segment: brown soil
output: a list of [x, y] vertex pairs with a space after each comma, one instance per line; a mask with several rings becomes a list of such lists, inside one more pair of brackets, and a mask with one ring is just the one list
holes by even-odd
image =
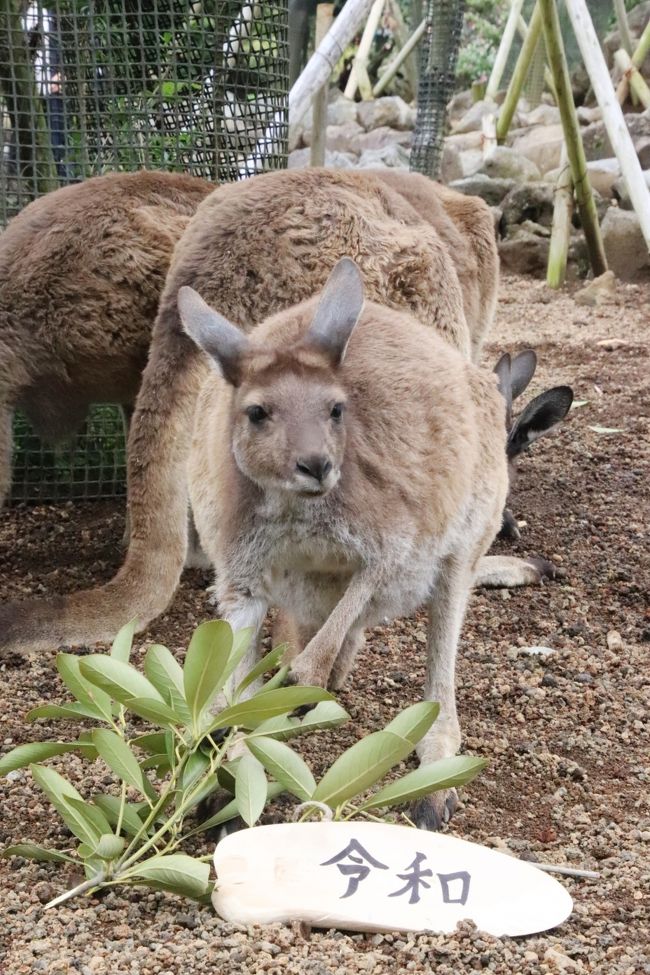
[[[459, 707], [467, 751], [489, 758], [489, 768], [464, 792], [463, 803], [449, 827], [452, 833], [527, 857], [601, 871], [598, 881], [563, 880], [575, 900], [574, 913], [562, 927], [537, 938], [495, 940], [466, 927], [453, 937], [351, 936], [335, 933], [309, 933], [288, 927], [245, 929], [222, 923], [212, 912], [166, 895], [129, 892], [73, 903], [43, 914], [43, 902], [64, 888], [57, 866], [2, 861], [4, 969], [9, 975], [36, 972], [105, 975], [196, 972], [303, 972], [317, 974], [406, 971], [535, 973], [561, 971], [634, 975], [650, 971], [649, 870], [648, 866], [650, 753], [648, 718], [650, 615], [648, 607], [648, 357], [650, 285], [621, 286], [612, 302], [594, 310], [575, 303], [572, 289], [555, 295], [539, 282], [511, 277], [503, 282], [499, 319], [486, 359], [530, 345], [538, 351], [540, 366], [532, 390], [569, 382], [585, 405], [574, 409], [558, 435], [536, 445], [523, 463], [511, 507], [526, 524], [519, 544], [497, 544], [497, 550], [550, 557], [566, 572], [561, 580], [532, 589], [475, 593], [462, 636], [458, 683]], [[117, 502], [13, 508], [0, 517], [0, 597], [66, 591], [108, 578], [120, 562], [123, 513]], [[420, 698], [424, 671], [424, 618], [418, 617], [375, 630], [340, 700], [354, 718], [344, 729], [305, 743], [305, 751], [318, 772], [354, 739], [385, 724], [399, 708]], [[29, 706], [62, 695], [53, 651], [33, 661], [10, 660], [2, 666], [3, 751], [25, 741], [72, 733], [73, 728], [24, 723]], [[63, 833], [48, 804], [26, 774], [1, 783], [0, 841], [61, 843]], [[204, 574], [187, 573], [172, 607], [143, 637], [179, 649], [206, 614]], [[103, 774], [68, 755], [60, 764], [86, 793]], [[543, 659], [522, 652], [530, 645], [548, 646], [555, 652]], [[596, 344], [602, 339], [623, 339], [627, 344], [610, 351]], [[620, 428], [616, 433], [595, 432], [593, 426]]]

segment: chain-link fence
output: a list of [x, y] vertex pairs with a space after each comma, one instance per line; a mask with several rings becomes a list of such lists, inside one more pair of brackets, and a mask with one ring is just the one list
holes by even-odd
[[[286, 165], [288, 129], [287, 106], [289, 66], [287, 0], [259, 3], [207, 0], [0, 0], [0, 228], [32, 199], [59, 186], [107, 171], [147, 168], [183, 171], [212, 180], [232, 180]], [[118, 410], [96, 412], [77, 439], [74, 461], [35, 443], [24, 418], [16, 421], [13, 498], [44, 500], [64, 496], [111, 496], [123, 491], [123, 437], [116, 453], [96, 461], [101, 442], [113, 444], [122, 420]], [[76, 477], [83, 468], [91, 474]]]

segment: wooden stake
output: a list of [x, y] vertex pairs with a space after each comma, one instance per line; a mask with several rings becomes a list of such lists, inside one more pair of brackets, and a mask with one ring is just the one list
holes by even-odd
[[485, 100], [493, 101], [498, 91], [510, 52], [523, 6], [523, 0], [512, 0], [508, 16], [497, 52], [492, 70], [486, 87]]
[[383, 10], [385, 0], [374, 0], [366, 25], [363, 32], [344, 93], [347, 98], [354, 99], [358, 86], [361, 91], [362, 99], [366, 100], [372, 98], [372, 88], [367, 71], [367, 64], [370, 50]]
[[619, 68], [627, 79], [629, 87], [646, 109], [650, 107], [650, 89], [638, 69], [633, 63], [632, 60], [625, 50], [619, 49], [614, 55], [614, 59]]
[[[639, 221], [646, 244], [650, 251], [650, 191], [647, 187], [637, 155], [620, 106], [617, 101], [609, 73], [585, 0], [566, 0], [566, 5], [580, 51], [599, 106], [601, 110], [605, 127], [625, 180], [631, 201]], [[540, 0], [546, 7], [553, 0]], [[578, 184], [574, 176], [577, 193]]]
[[631, 56], [633, 51], [632, 41], [628, 24], [624, 0], [614, 0], [614, 4], [621, 41], [621, 45], [628, 55]]
[[419, 25], [411, 35], [403, 47], [389, 64], [379, 80], [374, 87], [372, 93], [373, 97], [378, 97], [383, 91], [398, 71], [403, 63], [409, 56], [418, 44], [426, 29], [426, 18]]
[[[650, 49], [650, 21], [649, 21], [642, 34], [636, 49], [633, 54], [631, 59], [632, 63], [637, 69], [641, 67]], [[626, 100], [629, 88], [628, 78], [624, 75], [619, 84], [616, 91], [616, 95], [618, 102], [622, 105]]]
[[[555, 0], [537, 0], [542, 19], [548, 61], [553, 77], [564, 132], [565, 142], [583, 230], [585, 235], [590, 262], [595, 278], [605, 272], [608, 268], [600, 230], [596, 208], [588, 176], [584, 148], [573, 99], [569, 73], [563, 45], [557, 8]], [[568, 7], [571, 0], [566, 0]]]
[[566, 145], [563, 145], [560, 163], [560, 172], [555, 189], [553, 218], [547, 269], [547, 284], [553, 288], [558, 288], [563, 284], [565, 279], [571, 228], [571, 221], [573, 210], [573, 187], [567, 153]]
[[542, 28], [542, 16], [539, 0], [537, 1], [528, 28], [527, 34], [519, 54], [506, 96], [499, 112], [496, 129], [497, 138], [499, 142], [503, 142], [509, 130], [530, 66]]
[[[310, 166], [323, 166], [325, 162], [327, 117], [328, 87], [327, 80], [313, 98], [313, 115], [312, 134], [310, 154]], [[316, 25], [315, 42], [317, 47], [321, 44], [331, 25], [333, 18], [334, 3], [318, 3], [316, 10]]]

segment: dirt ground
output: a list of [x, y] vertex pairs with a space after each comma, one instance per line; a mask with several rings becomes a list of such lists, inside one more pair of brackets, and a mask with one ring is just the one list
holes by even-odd
[[[533, 589], [475, 592], [462, 635], [458, 680], [459, 709], [466, 751], [489, 758], [489, 768], [465, 790], [449, 832], [520, 856], [600, 871], [599, 880], [563, 880], [574, 899], [574, 913], [563, 926], [542, 936], [497, 940], [466, 926], [452, 937], [392, 935], [354, 936], [278, 926], [248, 929], [221, 922], [212, 911], [167, 895], [129, 892], [75, 902], [44, 914], [43, 903], [64, 888], [58, 866], [2, 861], [0, 969], [10, 975], [36, 972], [90, 975], [287, 972], [327, 975], [362, 972], [586, 972], [619, 975], [650, 973], [649, 649], [650, 635], [648, 535], [650, 285], [620, 285], [612, 302], [594, 309], [574, 302], [575, 287], [557, 294], [531, 279], [509, 277], [503, 281], [497, 327], [485, 356], [489, 363], [504, 349], [536, 348], [541, 363], [532, 390], [569, 382], [580, 402], [558, 434], [536, 445], [522, 463], [512, 508], [524, 525], [520, 542], [496, 549], [551, 558], [564, 570], [562, 579]], [[0, 598], [74, 589], [109, 577], [120, 562], [123, 512], [117, 503], [12, 508], [0, 516]], [[359, 736], [382, 727], [400, 708], [420, 698], [423, 683], [425, 624], [420, 616], [375, 630], [340, 699], [354, 719], [345, 727], [307, 742], [304, 750], [318, 772]], [[33, 661], [10, 660], [1, 666], [2, 751], [28, 740], [54, 737], [66, 730], [60, 725], [26, 725], [24, 715], [31, 706], [62, 694], [53, 651]], [[51, 809], [26, 773], [0, 783], [0, 841], [62, 844], [64, 835]], [[187, 573], [171, 609], [143, 636], [179, 649], [207, 612], [204, 596], [207, 575]], [[85, 793], [104, 772], [66, 755], [61, 764]], [[554, 651], [543, 659], [524, 652], [536, 644]], [[599, 340], [624, 339], [619, 348], [604, 349]]]

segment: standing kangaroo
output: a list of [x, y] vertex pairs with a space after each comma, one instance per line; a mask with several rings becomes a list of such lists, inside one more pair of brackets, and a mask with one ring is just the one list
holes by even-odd
[[[294, 680], [339, 688], [352, 664], [365, 627], [411, 613], [426, 602], [429, 612], [426, 698], [440, 702], [440, 716], [418, 749], [424, 763], [456, 754], [461, 741], [455, 702], [455, 658], [460, 629], [477, 566], [498, 531], [507, 489], [504, 405], [493, 378], [408, 313], [363, 300], [362, 276], [353, 261], [343, 258], [332, 271], [318, 304], [312, 300], [267, 319], [249, 337], [214, 311], [190, 288], [180, 288], [179, 307], [184, 328], [217, 368], [205, 380], [197, 405], [189, 475], [191, 501], [202, 545], [215, 564], [218, 608], [235, 629], [251, 626], [256, 635], [240, 670], [249, 671], [266, 609], [274, 605], [293, 617], [308, 644], [292, 665]], [[441, 792], [417, 803], [417, 825], [436, 829], [451, 811], [453, 796]]]
[[0, 237], [0, 506], [10, 488], [13, 412], [17, 406], [25, 410], [38, 435], [53, 442], [78, 431], [91, 402], [111, 402], [133, 407], [147, 356], [158, 303], [174, 246], [200, 202], [213, 188], [209, 183], [181, 174], [140, 172], [97, 177], [53, 192], [31, 203], [15, 217]]
[[[124, 622], [136, 616], [141, 628], [166, 608], [178, 584], [187, 548], [187, 466], [196, 396], [208, 366], [181, 326], [177, 305], [178, 288], [185, 285], [193, 287], [245, 331], [270, 314], [307, 299], [322, 287], [330, 270], [343, 255], [352, 254], [361, 270], [368, 297], [390, 308], [407, 310], [466, 358], [477, 357], [494, 312], [498, 280], [498, 263], [491, 212], [481, 200], [463, 197], [413, 174], [395, 174], [312, 169], [268, 174], [218, 188], [203, 201], [175, 249], [159, 307], [128, 444], [130, 542], [125, 564], [105, 586], [65, 596], [11, 603], [0, 608], [0, 652], [25, 652], [54, 646], [109, 641]], [[539, 582], [544, 570], [538, 561], [495, 556], [479, 566], [478, 577], [502, 586]]]

